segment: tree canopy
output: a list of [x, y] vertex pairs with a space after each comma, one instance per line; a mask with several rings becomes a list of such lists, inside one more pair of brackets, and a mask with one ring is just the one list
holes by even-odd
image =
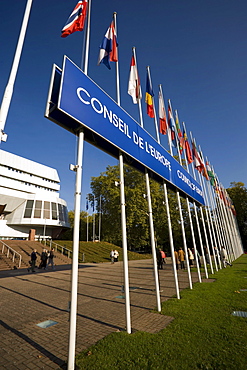
[[244, 183], [240, 182], [231, 182], [230, 184], [230, 188], [226, 189], [234, 205], [236, 212], [236, 216], [238, 224], [239, 230], [242, 240], [244, 248], [247, 249], [247, 188], [246, 188]]
[[[128, 248], [133, 249], [150, 249], [149, 222], [148, 206], [146, 195], [146, 184], [144, 175], [126, 164], [124, 167], [126, 214], [126, 221], [128, 244]], [[91, 185], [92, 193], [89, 198], [93, 203], [94, 195], [97, 200], [97, 211], [100, 212], [99, 205], [99, 198], [101, 195], [102, 231], [102, 240], [114, 243], [118, 245], [122, 244], [121, 227], [120, 187], [116, 186], [119, 182], [119, 166], [108, 166], [105, 172], [101, 173], [99, 177], [92, 177]], [[150, 179], [150, 187], [152, 202], [152, 207], [155, 230], [155, 237], [157, 241], [157, 245], [165, 247], [164, 249], [169, 250], [169, 244], [166, 208], [164, 202], [164, 191], [162, 186], [158, 183]], [[179, 214], [175, 192], [169, 191], [169, 201], [173, 230], [175, 241], [181, 244], [181, 228], [179, 222]]]

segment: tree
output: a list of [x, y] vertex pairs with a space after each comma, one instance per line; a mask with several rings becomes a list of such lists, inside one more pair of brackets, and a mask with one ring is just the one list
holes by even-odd
[[226, 189], [234, 205], [236, 212], [236, 216], [239, 229], [244, 248], [247, 249], [247, 188], [244, 186], [245, 184], [241, 182], [231, 182], [230, 184], [230, 188]]
[[[149, 220], [148, 208], [146, 196], [146, 184], [144, 174], [124, 164], [125, 197], [126, 201], [126, 222], [128, 242], [128, 247], [138, 249], [150, 249]], [[118, 245], [122, 244], [120, 197], [120, 187], [115, 185], [119, 183], [119, 170], [118, 166], [108, 166], [105, 172], [101, 173], [99, 177], [93, 177], [91, 183], [92, 193], [89, 198], [92, 204], [94, 197], [97, 199], [97, 208], [99, 213], [99, 198], [101, 195], [102, 229], [102, 240], [114, 243]], [[152, 202], [153, 217], [155, 229], [155, 237], [159, 246], [165, 245], [168, 251], [169, 239], [167, 221], [166, 208], [164, 202], [164, 193], [163, 186], [150, 178], [150, 187]], [[178, 242], [181, 240], [181, 227], [179, 223], [179, 213], [177, 203], [176, 195], [173, 191], [169, 191], [169, 198], [174, 240]], [[182, 200], [183, 208], [186, 202]]]
[[[86, 240], [86, 236], [87, 230], [86, 232], [87, 226], [87, 220], [89, 223], [89, 225], [92, 224], [92, 216], [89, 216], [87, 219], [88, 213], [84, 211], [81, 211], [80, 214], [80, 240]], [[70, 229], [67, 230], [63, 232], [59, 239], [64, 240], [72, 240], [73, 238], [74, 218], [74, 211], [69, 211], [68, 213], [68, 217], [70, 225]]]

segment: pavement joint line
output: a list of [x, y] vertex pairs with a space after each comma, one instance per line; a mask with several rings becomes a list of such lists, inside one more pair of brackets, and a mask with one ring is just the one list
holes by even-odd
[[[71, 274], [70, 265], [59, 270], [30, 274], [20, 270], [18, 276], [15, 270], [15, 276], [0, 272], [0, 282], [2, 297], [2, 312], [1, 319], [2, 329], [0, 335], [1, 346], [0, 351], [0, 367], [10, 369], [57, 369], [67, 361], [68, 335], [69, 326], [67, 306], [70, 299], [70, 280]], [[107, 264], [91, 265], [91, 267], [79, 269], [76, 354], [87, 348], [110, 333], [125, 330], [125, 306], [124, 301], [119, 301], [114, 297], [121, 292], [122, 280], [122, 272], [119, 268], [121, 261], [118, 266]], [[130, 287], [138, 287], [138, 289], [130, 290], [132, 330], [145, 331], [156, 333], [165, 328], [173, 319], [155, 312], [149, 312], [156, 309], [155, 292], [152, 291], [154, 282], [152, 264], [152, 260], [143, 260], [139, 261], [129, 261], [129, 269]], [[161, 301], [164, 302], [175, 294], [175, 285], [172, 275], [171, 266], [166, 265], [160, 274]], [[44, 330], [35, 324], [49, 319], [59, 323]], [[187, 274], [181, 274], [179, 278], [180, 288], [189, 286]], [[197, 281], [196, 273], [192, 273], [193, 281]], [[2, 354], [4, 348], [8, 349], [8, 353]], [[9, 311], [9, 307], [13, 307], [13, 312]]]

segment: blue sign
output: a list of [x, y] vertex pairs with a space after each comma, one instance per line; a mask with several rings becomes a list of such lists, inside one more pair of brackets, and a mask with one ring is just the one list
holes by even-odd
[[157, 175], [163, 179], [166, 180], [198, 202], [204, 205], [204, 201], [201, 187], [183, 167], [143, 128], [125, 111], [110, 97], [75, 65], [65, 56], [63, 67], [60, 90], [57, 108], [73, 121], [76, 120], [79, 124], [95, 133], [114, 146]]

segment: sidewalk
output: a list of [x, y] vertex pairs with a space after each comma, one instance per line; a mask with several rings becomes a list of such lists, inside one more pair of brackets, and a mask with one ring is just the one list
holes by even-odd
[[[70, 266], [61, 266], [59, 270], [38, 271], [33, 274], [23, 270], [8, 271], [0, 274], [0, 308], [1, 312], [0, 329], [0, 368], [9, 370], [20, 369], [59, 369], [67, 360], [68, 351], [69, 319], [68, 305], [70, 300], [70, 289], [71, 273]], [[125, 330], [125, 301], [122, 291], [123, 279], [123, 262], [112, 264], [108, 263], [100, 264], [86, 264], [80, 265], [79, 272], [77, 330], [76, 353], [80, 352], [112, 332], [116, 331]], [[161, 330], [174, 319], [149, 311], [156, 308], [156, 297], [154, 282], [152, 260], [129, 261], [131, 313], [131, 323], [132, 331], [144, 331], [155, 333]], [[162, 302], [175, 295], [175, 284], [171, 264], [167, 263], [164, 269], [159, 272], [160, 278], [161, 300]], [[180, 290], [188, 286], [188, 272], [179, 270], [179, 284]], [[52, 320], [57, 323], [45, 329], [36, 325], [47, 320]], [[193, 283], [197, 281], [197, 273], [192, 273]]]

